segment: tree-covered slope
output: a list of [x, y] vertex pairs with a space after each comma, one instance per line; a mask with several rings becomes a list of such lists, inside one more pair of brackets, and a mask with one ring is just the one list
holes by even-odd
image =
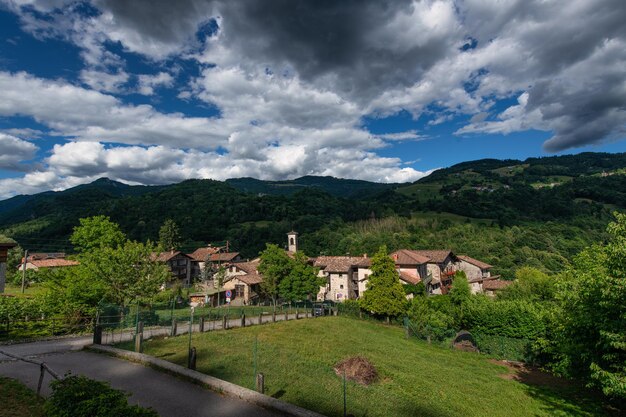
[[[159, 227], [168, 219], [173, 219], [180, 228], [185, 251], [209, 242], [230, 241], [232, 247], [248, 257], [256, 256], [267, 242], [283, 244], [286, 232], [295, 228], [301, 235], [303, 246], [311, 255], [355, 253], [363, 251], [372, 252], [380, 243], [396, 249], [397, 245], [447, 247], [505, 265], [508, 271], [523, 263], [525, 257], [535, 264], [544, 263], [550, 271], [560, 269], [559, 263], [588, 243], [587, 236], [599, 239], [611, 217], [611, 211], [626, 209], [626, 154], [587, 154], [524, 160], [483, 160], [462, 163], [439, 171], [413, 184], [390, 185], [323, 177], [305, 177], [291, 181], [263, 181], [245, 178], [225, 181], [191, 180], [164, 186], [130, 186], [106, 179], [59, 192], [47, 192], [32, 196], [20, 196], [0, 202], [0, 233], [10, 236], [31, 250], [71, 250], [68, 237], [79, 218], [102, 214], [111, 217], [131, 239], [157, 240]], [[396, 223], [388, 230], [384, 227], [369, 231], [368, 220], [385, 218], [406, 219], [407, 223]], [[494, 254], [503, 245], [510, 246], [509, 253]], [[526, 235], [526, 243], [510, 237]], [[471, 230], [455, 227], [471, 224]]]

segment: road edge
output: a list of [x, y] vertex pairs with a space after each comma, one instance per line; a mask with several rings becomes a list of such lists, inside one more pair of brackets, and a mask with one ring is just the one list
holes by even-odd
[[279, 412], [289, 416], [300, 417], [324, 417], [322, 414], [291, 404], [282, 401], [264, 394], [255, 391], [184, 367], [149, 355], [124, 350], [108, 346], [92, 344], [84, 348], [87, 350], [108, 354], [123, 359], [144, 364], [193, 381], [201, 384], [216, 392], [241, 399], [245, 401], [259, 406], [263, 408]]

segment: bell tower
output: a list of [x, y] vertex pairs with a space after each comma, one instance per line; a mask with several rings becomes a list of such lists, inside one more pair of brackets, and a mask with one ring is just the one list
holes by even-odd
[[288, 239], [288, 251], [291, 252], [295, 253], [298, 249], [298, 240], [297, 242], [298, 237], [298, 233], [294, 231], [290, 231], [292, 232], [287, 233]]

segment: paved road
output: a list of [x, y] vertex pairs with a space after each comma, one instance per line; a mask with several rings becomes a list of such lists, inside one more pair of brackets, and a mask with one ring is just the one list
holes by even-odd
[[[92, 342], [90, 336], [3, 346], [0, 349], [10, 353], [46, 362], [54, 371], [62, 375], [69, 371], [75, 374], [81, 374], [91, 378], [110, 382], [112, 387], [132, 393], [129, 402], [153, 408], [163, 417], [228, 416], [274, 416], [279, 415], [238, 399], [225, 397], [194, 384], [144, 366], [104, 355], [79, 350]], [[36, 391], [40, 368], [36, 365], [15, 360], [0, 354], [0, 375], [16, 378]], [[50, 391], [48, 384], [51, 378], [47, 373], [44, 382], [43, 394], [48, 395]]]

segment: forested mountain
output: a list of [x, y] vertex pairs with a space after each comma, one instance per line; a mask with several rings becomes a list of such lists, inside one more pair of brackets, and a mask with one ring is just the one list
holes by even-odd
[[531, 264], [550, 271], [559, 271], [572, 255], [590, 242], [601, 239], [612, 211], [626, 209], [626, 154], [585, 153], [579, 155], [529, 159], [525, 161], [505, 160], [483, 160], [462, 163], [436, 172], [413, 184], [379, 184], [362, 181], [310, 176], [290, 181], [265, 181], [243, 178], [222, 182], [210, 180], [190, 180], [168, 186], [130, 186], [106, 179], [60, 192], [47, 192], [31, 196], [19, 196], [0, 202], [0, 233], [13, 237], [30, 250], [73, 251], [67, 238], [81, 217], [105, 214], [119, 224], [129, 237], [139, 240], [157, 240], [159, 227], [170, 217], [179, 225], [184, 242], [183, 251], [211, 242], [217, 243], [229, 240], [232, 247], [249, 257], [255, 256], [266, 242], [284, 243], [286, 231], [294, 229], [300, 232], [302, 248], [310, 255], [374, 252], [380, 244], [386, 244], [390, 250], [402, 247], [444, 247], [476, 256], [497, 266], [497, 273], [510, 274], [518, 265]]

